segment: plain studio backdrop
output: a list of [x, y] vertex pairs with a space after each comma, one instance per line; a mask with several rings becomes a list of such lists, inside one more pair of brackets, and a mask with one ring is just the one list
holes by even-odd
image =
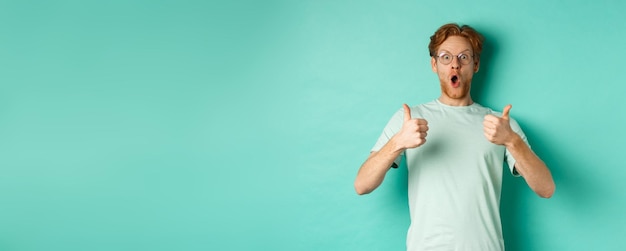
[[356, 196], [352, 180], [391, 115], [404, 103], [414, 105], [434, 100], [440, 92], [436, 76], [430, 69], [427, 45], [431, 34], [448, 21], [472, 25], [487, 37], [479, 73], [475, 76], [472, 93], [475, 101], [499, 111], [507, 104], [514, 104], [510, 115], [521, 123], [534, 150], [551, 168], [557, 187], [554, 197], [545, 201], [534, 194], [522, 180], [505, 171], [501, 205], [506, 250], [623, 250], [626, 246], [626, 169], [623, 162], [626, 121], [624, 114], [626, 39], [626, 2], [622, 1], [204, 1], [145, 1], [0, 1], [0, 251], [47, 250], [403, 250], [409, 221], [406, 187], [406, 168], [390, 171], [381, 187], [370, 195]]

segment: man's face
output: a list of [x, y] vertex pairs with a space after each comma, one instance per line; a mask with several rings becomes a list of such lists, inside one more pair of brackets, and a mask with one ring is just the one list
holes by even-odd
[[469, 94], [473, 75], [479, 70], [479, 62], [474, 60], [474, 54], [471, 46], [469, 42], [466, 38], [459, 36], [450, 36], [439, 47], [435, 56], [431, 58], [431, 64], [433, 72], [437, 73], [439, 78], [442, 92], [441, 98], [450, 103], [457, 103], [460, 101], [472, 101]]

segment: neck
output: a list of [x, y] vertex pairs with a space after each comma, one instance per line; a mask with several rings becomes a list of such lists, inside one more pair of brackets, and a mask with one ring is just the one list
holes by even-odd
[[442, 103], [446, 105], [453, 106], [468, 106], [473, 104], [474, 103], [470, 96], [469, 95], [464, 98], [459, 99], [455, 99], [441, 95], [438, 100]]

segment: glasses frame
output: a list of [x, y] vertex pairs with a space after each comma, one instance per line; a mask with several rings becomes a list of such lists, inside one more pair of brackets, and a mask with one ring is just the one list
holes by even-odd
[[[473, 62], [474, 56], [475, 55], [468, 53], [470, 52], [462, 52], [456, 55], [456, 56], [446, 51], [441, 51], [436, 57], [438, 62], [442, 63], [443, 65], [447, 65], [451, 64], [454, 60], [455, 56], [457, 58], [458, 62], [462, 65], [467, 65], [471, 63], [472, 60]], [[447, 55], [451, 56], [450, 62], [444, 63], [440, 58], [444, 56]], [[461, 57], [464, 55], [468, 56], [468, 58], [466, 62], [465, 63]]]

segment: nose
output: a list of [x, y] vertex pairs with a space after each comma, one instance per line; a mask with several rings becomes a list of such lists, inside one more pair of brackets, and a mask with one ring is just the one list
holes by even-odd
[[457, 57], [453, 57], [451, 64], [450, 62], [452, 69], [459, 69], [461, 64], [460, 61], [461, 60]]

